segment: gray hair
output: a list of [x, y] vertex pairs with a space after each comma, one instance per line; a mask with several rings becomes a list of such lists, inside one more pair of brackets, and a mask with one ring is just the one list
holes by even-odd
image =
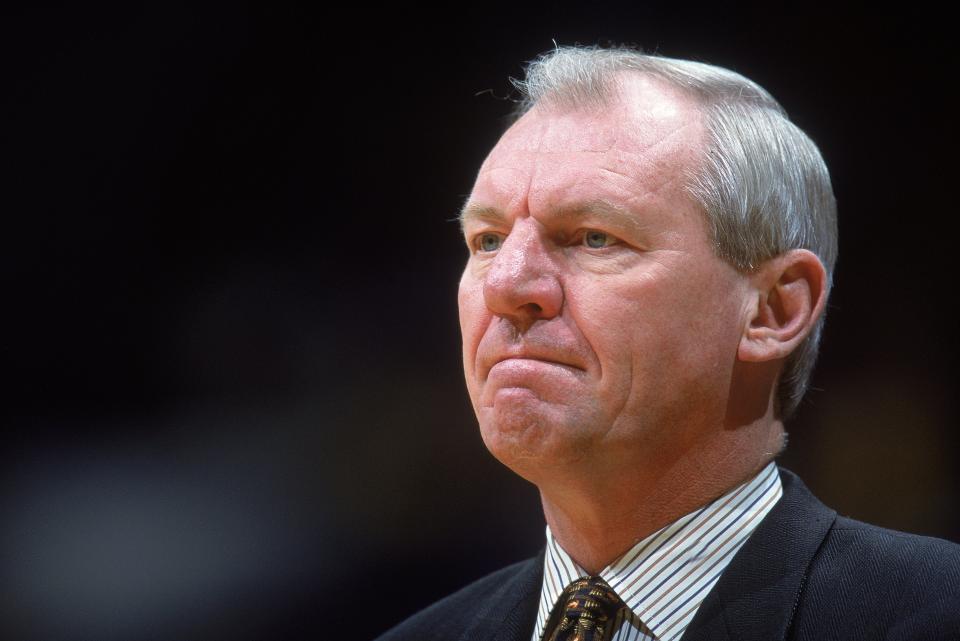
[[[803, 248], [816, 253], [826, 268], [828, 293], [837, 253], [836, 207], [828, 170], [814, 142], [789, 120], [783, 108], [758, 84], [730, 70], [702, 63], [644, 54], [631, 48], [559, 47], [530, 62], [524, 80], [512, 80], [523, 96], [516, 114], [517, 118], [540, 102], [571, 108], [606, 105], [616, 93], [621, 72], [635, 72], [660, 78], [691, 96], [698, 102], [707, 130], [703, 166], [688, 176], [687, 190], [705, 212], [718, 255], [743, 272], [753, 270], [764, 261], [792, 249]], [[786, 360], [779, 382], [776, 401], [779, 416], [786, 418], [794, 413], [808, 386], [816, 358], [824, 320], [822, 315], [809, 336]]]

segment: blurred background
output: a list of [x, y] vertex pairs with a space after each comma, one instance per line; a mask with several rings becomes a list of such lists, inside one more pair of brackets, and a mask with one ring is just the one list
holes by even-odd
[[731, 67], [767, 87], [820, 146], [833, 175], [840, 209], [841, 253], [815, 388], [792, 424], [785, 463], [838, 512], [882, 525], [960, 541], [954, 291], [956, 278], [954, 65], [946, 22], [929, 13], [840, 13], [802, 3], [792, 12], [634, 3], [573, 9], [550, 3], [504, 8], [468, 4], [439, 14], [413, 7], [312, 9], [246, 4], [125, 7], [4, 10], [0, 23], [0, 115], [3, 311], [0, 317], [4, 444], [0, 469], [0, 637], [22, 639], [229, 639], [304, 638], [353, 625], [351, 638], [371, 638], [410, 613], [484, 573], [537, 552], [544, 527], [536, 492], [484, 452], [462, 382], [455, 291], [466, 253], [453, 218], [512, 107], [508, 77], [522, 74], [522, 63], [558, 43], [624, 43]]

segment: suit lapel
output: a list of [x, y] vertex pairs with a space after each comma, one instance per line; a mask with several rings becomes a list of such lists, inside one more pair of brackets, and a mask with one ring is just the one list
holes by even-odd
[[808, 566], [836, 518], [836, 513], [819, 502], [793, 473], [780, 468], [784, 491], [783, 496], [736, 555], [703, 603], [683, 636], [683, 641], [734, 639], [740, 641], [782, 639], [786, 637], [803, 585]]
[[517, 573], [503, 583], [487, 601], [484, 608], [466, 625], [461, 641], [530, 641], [534, 628], [542, 585], [545, 548], [538, 556], [524, 564]]

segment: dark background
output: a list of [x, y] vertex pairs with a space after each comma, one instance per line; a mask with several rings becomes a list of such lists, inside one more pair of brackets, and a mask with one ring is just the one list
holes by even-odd
[[766, 86], [820, 146], [833, 173], [840, 210], [841, 252], [821, 361], [811, 393], [793, 424], [785, 462], [839, 512], [891, 527], [960, 540], [955, 389], [956, 210], [955, 73], [944, 19], [929, 13], [840, 13], [803, 4], [788, 12], [632, 4], [573, 10], [549, 3], [508, 8], [474, 4], [441, 14], [415, 8], [330, 10], [223, 5], [7, 10], [0, 21], [0, 157], [3, 301], [0, 329], [4, 441], [0, 470], [0, 637], [24, 639], [252, 639], [320, 636], [336, 630], [358, 639], [372, 637], [406, 615], [483, 573], [536, 552], [544, 528], [535, 491], [484, 452], [461, 380], [455, 289], [466, 253], [453, 218], [510, 109], [508, 76], [520, 76], [523, 62], [557, 43], [621, 42], [731, 67]]

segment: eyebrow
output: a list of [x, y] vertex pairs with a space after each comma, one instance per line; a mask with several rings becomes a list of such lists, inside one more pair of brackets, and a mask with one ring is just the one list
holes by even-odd
[[[635, 233], [640, 233], [646, 227], [637, 214], [629, 209], [612, 203], [603, 199], [594, 199], [579, 203], [567, 204], [551, 210], [551, 216], [562, 219], [575, 219], [591, 218], [614, 226], [625, 227]], [[500, 225], [505, 224], [508, 220], [506, 215], [500, 210], [494, 207], [468, 203], [461, 211], [459, 217], [461, 232], [465, 227], [467, 223], [477, 221]]]
[[466, 224], [473, 221], [483, 221], [495, 224], [502, 224], [507, 221], [507, 217], [497, 208], [468, 203], [462, 209], [458, 217], [460, 225], [461, 231], [464, 231]]

